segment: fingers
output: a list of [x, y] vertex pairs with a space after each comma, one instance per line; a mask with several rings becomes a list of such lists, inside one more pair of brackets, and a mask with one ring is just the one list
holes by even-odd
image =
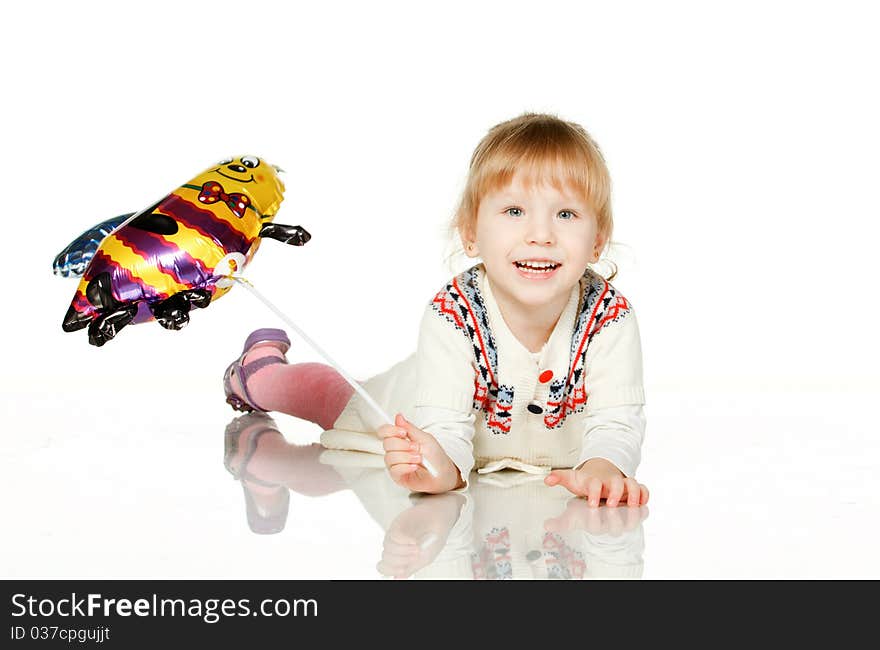
[[419, 465], [422, 460], [421, 454], [415, 453], [408, 451], [392, 451], [385, 454], [385, 464], [390, 469], [397, 465], [404, 464], [410, 464]]
[[384, 440], [391, 437], [406, 438], [407, 434], [405, 429], [389, 424], [383, 424], [377, 430], [377, 434], [380, 439]]
[[397, 414], [395, 418], [395, 426], [404, 432], [411, 440], [421, 442], [433, 441], [435, 439], [431, 435], [423, 431], [409, 421], [401, 414]]
[[545, 484], [549, 486], [561, 485], [570, 491], [576, 493], [574, 486], [575, 480], [575, 470], [553, 470], [544, 479]]
[[422, 460], [421, 443], [413, 439], [413, 430], [422, 433], [402, 416], [398, 414], [395, 419], [395, 425], [386, 424], [379, 427], [377, 433], [382, 442], [385, 451], [384, 462], [393, 480], [405, 486], [415, 478], [415, 474], [421, 467]]
[[[376, 431], [383, 444], [383, 448], [386, 453], [386, 465], [396, 464], [402, 462], [415, 462], [411, 460], [404, 460], [400, 454], [406, 453], [420, 455], [421, 449], [421, 444], [410, 439], [405, 430], [393, 425], [383, 425]], [[389, 464], [387, 456], [394, 451], [395, 454], [393, 463]]]
[[603, 487], [603, 483], [601, 479], [597, 477], [593, 477], [588, 480], [585, 495], [590, 506], [594, 507], [598, 507], [602, 495]]
[[628, 506], [633, 507], [639, 506], [647, 504], [649, 497], [648, 488], [644, 485], [639, 483], [631, 478], [626, 478], [625, 482], [627, 498], [626, 499]]
[[422, 459], [419, 444], [409, 439], [405, 431], [399, 427], [390, 425], [382, 425], [377, 431], [385, 451], [384, 462], [391, 475], [392, 479], [399, 483], [403, 482], [405, 476], [412, 474], [418, 469]]
[[405, 463], [388, 466], [387, 461], [386, 462], [391, 479], [407, 488], [411, 480], [411, 479], [415, 477], [420, 467], [419, 465]]
[[589, 504], [594, 507], [598, 507], [599, 502], [603, 495], [603, 483], [601, 479], [597, 477], [589, 477], [577, 471], [565, 469], [567, 470], [553, 470], [545, 479], [545, 484], [549, 486], [561, 485], [574, 494], [586, 497]]
[[608, 482], [608, 492], [606, 501], [606, 505], [610, 507], [616, 507], [622, 496], [625, 489], [625, 485], [623, 477], [617, 476], [619, 477], [612, 477]]
[[395, 436], [390, 436], [382, 440], [385, 452], [405, 452], [421, 453], [421, 447], [420, 443], [412, 441], [408, 439]]
[[589, 506], [598, 507], [601, 499], [605, 498], [607, 507], [615, 507], [625, 502], [626, 506], [635, 507], [646, 505], [649, 498], [648, 488], [635, 480], [621, 475], [601, 478], [597, 476], [591, 476], [580, 471], [566, 469], [551, 471], [544, 479], [545, 484], [552, 487], [558, 485], [564, 487], [575, 495], [585, 497]]
[[633, 478], [627, 478], [624, 480], [627, 493], [627, 506], [638, 506], [640, 502], [641, 491], [638, 483]]

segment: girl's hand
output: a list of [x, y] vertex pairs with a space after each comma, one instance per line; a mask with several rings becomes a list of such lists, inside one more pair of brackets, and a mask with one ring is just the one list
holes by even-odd
[[[393, 480], [402, 486], [415, 492], [440, 493], [463, 487], [464, 483], [458, 469], [432, 436], [416, 427], [399, 414], [395, 417], [395, 425], [382, 425], [377, 431], [385, 450], [385, 464]], [[423, 456], [438, 470], [438, 477], [433, 477], [421, 464]]]
[[575, 495], [586, 497], [590, 506], [597, 507], [601, 498], [605, 498], [607, 506], [614, 507], [623, 502], [630, 506], [638, 506], [648, 504], [649, 494], [647, 487], [630, 478], [626, 478], [614, 464], [602, 458], [594, 458], [587, 461], [577, 470], [553, 470], [544, 480], [548, 486], [562, 485]]

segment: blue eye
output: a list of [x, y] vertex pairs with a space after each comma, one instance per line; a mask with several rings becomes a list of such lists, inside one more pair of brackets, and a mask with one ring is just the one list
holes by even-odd
[[513, 217], [518, 217], [522, 216], [523, 212], [520, 208], [514, 207], [512, 207], [505, 210], [505, 213]]
[[568, 220], [572, 219], [576, 217], [576, 215], [573, 211], [564, 210], [559, 212], [557, 216], [562, 219], [567, 220]]

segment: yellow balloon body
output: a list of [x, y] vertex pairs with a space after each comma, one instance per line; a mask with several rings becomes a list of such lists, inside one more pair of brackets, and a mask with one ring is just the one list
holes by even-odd
[[64, 321], [64, 330], [71, 331], [82, 328], [98, 316], [121, 306], [129, 309], [134, 323], [152, 320], [156, 306], [175, 296], [199, 296], [203, 306], [228, 292], [233, 282], [223, 277], [233, 272], [240, 272], [252, 259], [260, 244], [262, 227], [273, 220], [283, 199], [284, 186], [274, 166], [255, 156], [241, 156], [215, 164], [180, 186], [155, 204], [133, 215], [103, 239], [86, 268]]

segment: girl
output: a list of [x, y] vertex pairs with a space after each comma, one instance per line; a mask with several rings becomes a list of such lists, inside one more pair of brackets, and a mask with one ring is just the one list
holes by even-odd
[[[228, 367], [224, 380], [228, 402], [242, 410], [279, 410], [314, 422], [326, 429], [320, 440], [326, 447], [381, 452], [393, 480], [412, 491], [434, 493], [464, 488], [473, 467], [484, 473], [506, 468], [545, 474], [546, 485], [562, 485], [596, 507], [603, 498], [610, 507], [622, 502], [635, 506], [648, 502], [648, 490], [634, 479], [645, 427], [640, 338], [632, 304], [589, 266], [598, 261], [613, 232], [609, 174], [599, 149], [581, 126], [550, 115], [528, 113], [492, 127], [473, 152], [468, 178], [453, 224], [468, 256], [482, 261], [451, 280], [429, 303], [422, 318], [416, 354], [387, 372], [364, 383], [366, 390], [389, 411], [398, 413], [394, 425], [375, 421], [370, 409], [335, 370], [321, 364], [287, 365], [284, 354], [291, 344], [282, 330], [258, 330], [249, 337], [239, 358]], [[426, 458], [439, 472], [434, 477], [419, 464]]]

